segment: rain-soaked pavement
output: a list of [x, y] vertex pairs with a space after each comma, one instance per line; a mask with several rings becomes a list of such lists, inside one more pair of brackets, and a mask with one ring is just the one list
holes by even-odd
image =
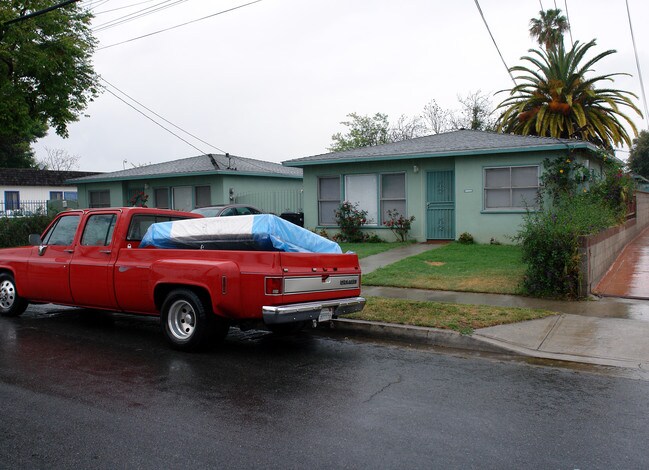
[[280, 338], [258, 331], [243, 333], [235, 329], [223, 346], [205, 354], [184, 354], [167, 349], [155, 320], [33, 305], [24, 316], [16, 319], [0, 318], [0, 468], [501, 468], [644, 468], [649, 457], [648, 381], [618, 369], [587, 367], [561, 368], [553, 364], [490, 356], [439, 354], [431, 348], [414, 349], [373, 342], [316, 336], [311, 334]]
[[649, 226], [642, 233], [626, 246], [602, 280], [599, 283], [595, 291], [598, 295], [624, 298], [649, 300]]

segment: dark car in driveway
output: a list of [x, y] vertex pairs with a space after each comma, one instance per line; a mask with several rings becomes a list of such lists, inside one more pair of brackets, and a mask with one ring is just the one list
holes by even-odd
[[263, 214], [263, 211], [253, 206], [241, 204], [230, 204], [226, 205], [210, 206], [198, 208], [191, 211], [193, 213], [197, 213], [202, 215], [205, 217], [221, 217], [228, 216]]

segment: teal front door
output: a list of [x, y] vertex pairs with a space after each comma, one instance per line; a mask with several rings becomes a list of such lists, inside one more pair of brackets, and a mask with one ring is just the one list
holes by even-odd
[[455, 239], [454, 188], [454, 170], [447, 171], [435, 171], [427, 173], [426, 205], [427, 209], [427, 239], [432, 240], [446, 239], [451, 240]]

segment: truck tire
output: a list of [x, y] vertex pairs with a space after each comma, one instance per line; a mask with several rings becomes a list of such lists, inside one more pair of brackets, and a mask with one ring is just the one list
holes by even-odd
[[8, 273], [0, 273], [0, 316], [9, 317], [16, 317], [22, 314], [26, 310], [28, 303], [24, 298], [20, 297], [17, 290], [15, 281], [12, 275]]
[[194, 292], [188, 289], [176, 289], [168, 294], [162, 306], [161, 317], [161, 325], [165, 338], [174, 349], [191, 352], [202, 350], [211, 344], [215, 344], [223, 340], [227, 334], [229, 326], [225, 320], [213, 314], [210, 307]]

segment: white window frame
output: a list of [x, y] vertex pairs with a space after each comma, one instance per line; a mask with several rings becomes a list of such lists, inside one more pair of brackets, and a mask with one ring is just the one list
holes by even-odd
[[[521, 211], [525, 210], [529, 207], [534, 208], [536, 204], [531, 204], [527, 207], [514, 205], [513, 196], [514, 190], [527, 189], [533, 189], [538, 191], [540, 186], [540, 165], [536, 164], [530, 165], [521, 165], [499, 166], [483, 167], [483, 210], [487, 212], [510, 211]], [[512, 170], [516, 168], [536, 168], [537, 172], [536, 186], [512, 186]], [[490, 170], [502, 170], [505, 169], [509, 169], [509, 186], [489, 187], [487, 185], [487, 172]], [[488, 207], [487, 202], [488, 198], [487, 195], [489, 190], [509, 190], [509, 206]]]
[[[331, 223], [327, 222], [323, 222], [322, 215], [322, 203], [329, 203], [336, 202], [339, 208], [341, 201], [340, 197], [340, 193], [341, 175], [331, 175], [327, 176], [317, 176], [317, 184], [318, 218], [318, 224], [321, 226], [336, 226], [335, 220]], [[325, 179], [337, 179], [339, 191], [338, 198], [334, 199], [328, 199], [322, 198], [320, 189], [321, 187], [320, 181]]]

